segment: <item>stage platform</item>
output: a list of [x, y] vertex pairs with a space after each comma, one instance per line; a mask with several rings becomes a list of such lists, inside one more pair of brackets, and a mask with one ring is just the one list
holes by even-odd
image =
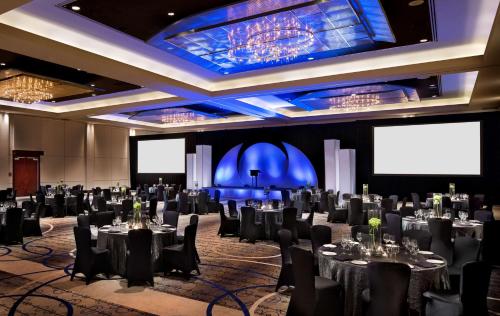
[[[263, 200], [267, 198], [264, 193], [265, 187], [229, 187], [226, 186], [222, 187], [205, 187], [202, 189], [208, 189], [210, 196], [214, 196], [215, 189], [221, 191], [221, 200], [228, 200], [230, 199], [237, 200], [254, 199]], [[291, 188], [274, 188], [269, 190], [269, 199], [275, 199], [280, 200], [282, 199], [281, 190], [288, 190]]]

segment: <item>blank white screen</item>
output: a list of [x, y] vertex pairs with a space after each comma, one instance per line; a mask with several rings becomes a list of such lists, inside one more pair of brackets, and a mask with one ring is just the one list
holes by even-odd
[[466, 122], [464, 123], [456, 123], [378, 127], [374, 127], [374, 174], [450, 175], [481, 175], [481, 133], [480, 122]]
[[168, 139], [158, 140], [138, 141], [137, 153], [138, 159], [138, 173], [185, 173], [185, 138], [180, 139]]

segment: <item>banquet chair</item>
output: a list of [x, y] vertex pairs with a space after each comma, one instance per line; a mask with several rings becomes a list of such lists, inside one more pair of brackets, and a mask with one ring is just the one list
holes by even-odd
[[111, 190], [108, 188], [102, 190], [104, 199], [106, 200], [104, 201], [111, 201]]
[[423, 295], [426, 300], [426, 315], [453, 316], [457, 316], [461, 315], [468, 316], [485, 316], [489, 315], [487, 304], [487, 298], [491, 274], [491, 266], [484, 262], [470, 262], [463, 265], [462, 270], [460, 284], [460, 292], [457, 294], [442, 293], [431, 291], [424, 292]]
[[398, 195], [389, 195], [389, 197], [387, 197], [393, 201], [392, 211], [393, 210], [397, 210], [398, 202]]
[[478, 256], [480, 247], [480, 242], [476, 239], [471, 237], [465, 236], [460, 237], [456, 237], [453, 244], [453, 264], [448, 267], [448, 272], [450, 279], [451, 288], [457, 290], [459, 289], [460, 279], [461, 274], [462, 266], [468, 262], [475, 261]]
[[453, 246], [451, 238], [452, 238], [452, 221], [448, 219], [434, 218], [430, 218], [428, 221], [428, 225], [432, 238], [430, 250], [440, 256], [444, 258], [447, 262], [448, 266], [453, 264]]
[[428, 251], [430, 250], [432, 240], [432, 236], [430, 232], [426, 230], [412, 229], [411, 230], [407, 230], [403, 232], [403, 237], [408, 237], [408, 238], [416, 240], [419, 248], [419, 250]]
[[157, 205], [158, 201], [155, 197], [150, 199], [150, 204], [148, 212], [149, 217], [150, 221], [154, 221], [152, 220], [157, 217]]
[[358, 225], [363, 225], [365, 222], [365, 214], [363, 211], [362, 204], [362, 200], [359, 198], [351, 198], [350, 201], [348, 209], [348, 222], [349, 226]]
[[329, 193], [326, 191], [321, 193], [320, 198], [319, 207], [319, 211], [320, 213], [327, 212], [329, 211], [329, 207], [328, 203]]
[[411, 193], [411, 196], [414, 210], [416, 211], [416, 210], [424, 208], [424, 209], [427, 208], [426, 206], [421, 203], [420, 198], [418, 193]]
[[209, 212], [214, 212], [218, 211], [218, 205], [220, 202], [220, 197], [221, 193], [220, 190], [216, 189], [215, 191], [214, 189], [214, 197], [213, 199], [209, 199], [207, 200], [208, 202]]
[[245, 239], [253, 243], [258, 239], [261, 239], [263, 232], [263, 225], [255, 223], [255, 208], [246, 206], [248, 207], [241, 207], [241, 216], [240, 235], [239, 242]]
[[106, 201], [104, 197], [98, 196], [97, 199], [97, 211], [100, 212], [104, 212], [108, 210]]
[[176, 211], [177, 213], [178, 206], [178, 202], [174, 200], [170, 200], [166, 202], [165, 202], [163, 211]]
[[453, 207], [453, 205], [450, 197], [448, 196], [442, 196], [442, 209], [452, 209]]
[[296, 222], [298, 238], [305, 239], [310, 239], [311, 237], [311, 228], [313, 224], [315, 210], [313, 209], [312, 208], [307, 218], [300, 218], [302, 217], [297, 218]]
[[369, 262], [367, 268], [367, 274], [369, 287], [362, 292], [362, 297], [364, 308], [364, 314], [368, 316], [377, 316], [381, 315], [388, 316], [395, 316], [408, 315], [408, 306], [407, 302], [411, 271], [410, 267], [406, 263], [384, 262]]
[[332, 242], [332, 232], [330, 227], [325, 225], [314, 225], [311, 229], [310, 235], [312, 251], [314, 258], [315, 273], [319, 276], [318, 257], [318, 250], [322, 245], [328, 244]]
[[25, 209], [25, 215], [26, 217], [30, 217], [32, 213], [36, 210], [36, 204], [34, 200], [33, 199], [32, 194], [30, 194], [30, 199], [22, 202], [21, 205], [21, 207], [24, 211]]
[[176, 228], [178, 227], [178, 225], [179, 213], [176, 211], [167, 211], [163, 212], [163, 223], [166, 224], [170, 225]]
[[166, 196], [165, 191], [165, 187], [162, 185], [158, 185], [157, 190], [157, 200], [160, 201], [165, 201], [166, 203], [166, 200], [164, 200], [165, 194]]
[[290, 194], [289, 190], [283, 189], [281, 191], [282, 200], [285, 207], [290, 207], [292, 206], [292, 202], [290, 198]]
[[237, 204], [235, 200], [229, 200], [227, 201], [228, 209], [230, 217], [237, 218], [238, 216], [237, 208]]
[[[191, 215], [189, 219], [189, 225], [194, 225], [196, 226], [195, 235], [194, 237], [196, 238], [197, 229], [198, 225], [199, 219], [198, 215]], [[177, 243], [180, 244], [184, 243], [184, 234], [178, 234], [177, 237]], [[198, 254], [196, 247], [196, 245], [194, 245], [195, 258], [199, 264], [201, 261]]]
[[123, 199], [122, 202], [121, 221], [123, 222], [127, 222], [130, 215], [131, 216], [132, 216], [133, 210], [133, 205], [134, 203], [132, 199]]
[[291, 296], [286, 315], [289, 316], [304, 316], [343, 315], [344, 294], [342, 285], [333, 280], [314, 275], [314, 263], [313, 254], [309, 251], [293, 246], [289, 248], [291, 253], [293, 275], [295, 286]]
[[402, 206], [400, 207], [406, 207], [407, 202], [408, 198], [406, 197], [404, 197], [402, 201]]
[[481, 260], [486, 262], [492, 265], [499, 266], [500, 264], [500, 251], [498, 251], [498, 247], [500, 243], [500, 221], [491, 221], [483, 223], [483, 237], [481, 241], [480, 248], [480, 256]]
[[65, 198], [63, 194], [55, 194], [54, 198], [54, 202], [53, 217], [65, 217], [66, 215], [66, 209]]
[[226, 234], [227, 234], [235, 236], [239, 235], [240, 225], [240, 220], [237, 218], [231, 217], [227, 217], [225, 214], [223, 205], [219, 203], [220, 207], [219, 208], [220, 222], [220, 226], [217, 234], [224, 238]]
[[395, 237], [395, 239], [396, 243], [401, 244], [402, 236], [402, 221], [401, 216], [395, 214], [391, 213], [384, 215], [386, 216], [387, 228], [387, 232]]
[[413, 207], [404, 206], [399, 209], [400, 216], [402, 217], [415, 216], [415, 209], [414, 211]]
[[78, 192], [76, 195], [76, 203], [75, 214], [73, 215], [76, 215], [84, 213], [84, 194], [82, 191], [78, 191]]
[[[196, 209], [198, 214], [207, 214], [209, 210], [208, 204], [209, 198], [208, 193], [205, 191], [200, 191], [197, 199], [198, 201]], [[218, 203], [216, 205], [214, 202], [213, 208], [217, 209]]]
[[90, 217], [87, 215], [78, 215], [77, 218], [77, 226], [79, 227], [83, 227], [90, 228]]
[[7, 188], [6, 191], [7, 194], [6, 199], [8, 201], [16, 201], [16, 195], [17, 191], [15, 189], [11, 188]]
[[185, 192], [180, 192], [178, 198], [178, 203], [177, 207], [178, 207], [177, 211], [183, 214], [187, 214], [190, 213], [190, 209], [188, 201], [188, 194]]
[[2, 203], [7, 201], [7, 191], [5, 190], [0, 190], [0, 202]]
[[286, 229], [280, 229], [277, 234], [280, 248], [281, 258], [282, 263], [280, 272], [276, 286], [275, 291], [276, 293], [283, 285], [288, 287], [294, 285], [293, 273], [292, 266], [292, 262], [289, 248], [293, 245], [292, 240], [292, 235], [290, 231]]
[[5, 224], [1, 225], [0, 228], [1, 236], [0, 240], [2, 240], [4, 244], [9, 245], [18, 243], [23, 244], [23, 228], [22, 224], [23, 220], [23, 210], [20, 208], [10, 208], [6, 210], [5, 219]]
[[92, 215], [96, 216], [95, 217], [95, 224], [97, 227], [101, 227], [107, 225], [112, 225], [115, 215], [114, 211], [106, 211], [102, 212], [98, 212]]
[[474, 212], [474, 219], [479, 221], [483, 223], [488, 221], [492, 221], [494, 220], [492, 211], [487, 210], [479, 210]]
[[481, 210], [481, 203], [479, 198], [475, 197], [470, 197], [472, 198], [469, 198], [468, 218], [469, 220], [474, 218], [474, 213], [479, 210]]
[[337, 202], [336, 201], [336, 197], [334, 196], [328, 196], [328, 213], [327, 220], [328, 222], [341, 223], [345, 223], [347, 219], [347, 216], [348, 212], [347, 208], [341, 208], [336, 206]]
[[485, 206], [485, 194], [474, 194], [474, 196], [473, 197], [478, 199], [479, 203], [480, 210], [481, 208], [482, 210]]
[[195, 244], [197, 224], [190, 224], [185, 227], [183, 244], [181, 244], [165, 247], [163, 249], [164, 271], [164, 275], [165, 275], [175, 269], [182, 271], [185, 277], [188, 278], [193, 270], [197, 270], [198, 276], [200, 273], [196, 258], [196, 251]]
[[154, 288], [152, 257], [151, 251], [152, 241], [152, 231], [149, 229], [133, 229], [128, 231], [126, 259], [126, 275], [128, 288], [134, 283], [141, 282], [149, 282]]
[[345, 193], [343, 194], [342, 195], [342, 199], [345, 203], [346, 200], [350, 200], [352, 196], [352, 194], [350, 193]]
[[283, 211], [283, 220], [281, 228], [290, 230], [292, 234], [292, 239], [294, 243], [298, 243], [297, 214], [297, 209], [295, 208], [284, 208]]
[[89, 228], [85, 227], [74, 227], [73, 229], [75, 238], [76, 248], [76, 256], [71, 278], [72, 282], [77, 273], [81, 273], [84, 274], [86, 283], [88, 285], [91, 279], [99, 273], [105, 273], [106, 277], [109, 278], [110, 267], [109, 254], [109, 250], [96, 248], [91, 246], [91, 233]]
[[40, 203], [36, 203], [35, 209], [34, 213], [30, 214], [30, 216], [23, 219], [23, 235], [24, 237], [33, 236], [42, 236], [42, 234], [40, 224], [40, 214], [45, 207], [45, 205]]
[[381, 211], [382, 223], [384, 224], [386, 223], [385, 214], [389, 213], [393, 213], [393, 200], [388, 198], [384, 198], [381, 202]]

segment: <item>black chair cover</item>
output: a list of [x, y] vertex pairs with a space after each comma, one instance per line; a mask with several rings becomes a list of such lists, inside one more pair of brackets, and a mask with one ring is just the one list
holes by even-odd
[[292, 234], [292, 240], [297, 243], [298, 243], [298, 239], [297, 218], [297, 209], [295, 208], [284, 208], [283, 211], [283, 219], [282, 228], [290, 230]]
[[286, 229], [280, 229], [277, 234], [280, 247], [281, 258], [282, 264], [280, 273], [275, 290], [278, 291], [281, 286], [293, 286], [294, 284], [292, 265], [292, 262], [289, 249], [293, 244], [292, 241], [292, 235], [290, 231]]
[[431, 251], [443, 257], [447, 261], [448, 265], [453, 264], [453, 245], [451, 240], [452, 236], [452, 221], [447, 219], [435, 218], [431, 218], [428, 220], [429, 230], [432, 236], [431, 247]]
[[99, 273], [105, 273], [108, 278], [110, 269], [109, 254], [109, 250], [105, 249], [99, 249], [91, 246], [91, 236], [90, 229], [86, 227], [73, 227], [77, 250], [76, 253], [76, 257], [71, 277], [71, 282], [76, 274], [76, 273], [80, 273], [84, 274], [87, 286], [92, 278]]
[[218, 233], [221, 237], [223, 237], [227, 234], [234, 235], [234, 236], [239, 235], [240, 226], [240, 222], [238, 218], [228, 217], [225, 214], [223, 205], [219, 203], [220, 207], [219, 208], [220, 221], [220, 225]]
[[237, 206], [237, 202], [234, 200], [228, 200], [227, 205], [228, 203], [228, 209], [230, 217], [238, 218]]
[[129, 230], [128, 235], [128, 245], [126, 275], [129, 288], [131, 284], [138, 282], [149, 282], [154, 287], [151, 247], [152, 241], [152, 231], [148, 229], [138, 229], [136, 230]]
[[256, 240], [261, 238], [263, 229], [262, 225], [255, 224], [255, 209], [252, 207], [241, 207], [241, 214], [240, 237], [240, 241], [245, 239], [253, 243], [255, 243]]
[[23, 219], [23, 210], [20, 208], [10, 208], [6, 210], [5, 219], [5, 225], [2, 225], [1, 230], [4, 244], [8, 245], [18, 243], [23, 244], [23, 225], [22, 227]]
[[348, 222], [349, 226], [358, 225], [363, 225], [365, 221], [364, 218], [365, 218], [365, 214], [363, 213], [362, 200], [359, 198], [351, 198], [350, 201], [348, 211]]

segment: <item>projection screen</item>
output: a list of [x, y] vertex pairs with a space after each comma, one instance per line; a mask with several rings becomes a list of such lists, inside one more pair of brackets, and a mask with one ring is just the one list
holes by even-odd
[[481, 122], [464, 122], [457, 123], [413, 125], [395, 126], [373, 127], [373, 160], [374, 174], [384, 175], [481, 175]]
[[185, 141], [184, 137], [179, 139], [168, 139], [156, 140], [138, 141], [137, 150], [137, 173], [185, 173]]

